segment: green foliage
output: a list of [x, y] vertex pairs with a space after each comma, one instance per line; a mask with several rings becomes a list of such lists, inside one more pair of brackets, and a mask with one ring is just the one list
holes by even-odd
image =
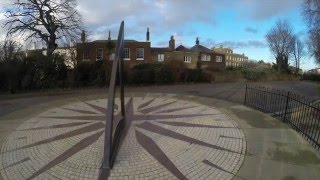
[[304, 73], [303, 76], [304, 81], [305, 80], [318, 81], [320, 82], [320, 74], [312, 74]]
[[154, 69], [154, 73], [155, 83], [158, 84], [165, 84], [172, 83], [173, 81], [173, 73], [168, 69], [166, 67], [163, 63], [156, 63], [158, 64], [154, 64], [153, 69]]
[[186, 71], [187, 69], [183, 61], [173, 60], [169, 60], [171, 61], [166, 61], [164, 64], [164, 66], [168, 71], [172, 73], [172, 78], [173, 82], [182, 82], [186, 81]]
[[74, 80], [75, 87], [76, 86], [87, 86], [94, 85], [95, 80], [96, 76], [95, 71], [95, 64], [90, 61], [89, 62], [83, 61], [75, 66], [73, 74]]
[[135, 84], [164, 84], [182, 82], [209, 82], [211, 79], [210, 75], [205, 73], [199, 69], [186, 69], [182, 63], [176, 61], [171, 62], [161, 63], [160, 62], [153, 64], [145, 63], [134, 66], [131, 70], [131, 79], [130, 83]]
[[0, 87], [2, 91], [8, 91], [8, 89], [11, 93], [15, 93], [18, 90], [36, 89], [53, 88], [63, 87], [66, 85], [66, 81], [68, 74], [68, 70], [61, 56], [56, 55], [51, 59], [41, 54], [34, 54], [34, 55], [21, 59], [16, 58], [4, 61], [1, 62], [0, 74], [2, 78], [1, 79], [1, 85]]
[[133, 67], [132, 72], [132, 81], [130, 82], [137, 84], [149, 84], [154, 83], [155, 75], [153, 67], [153, 64], [145, 63], [141, 63], [143, 64], [139, 64]]
[[260, 71], [256, 69], [251, 69], [247, 68], [249, 69], [243, 69], [242, 72], [243, 74], [245, 79], [255, 81], [259, 80], [265, 77], [266, 77], [266, 73], [264, 71]]
[[97, 61], [93, 62], [89, 61], [83, 61], [75, 66], [73, 73], [73, 78], [74, 84], [76, 87], [87, 86], [92, 86], [96, 85], [100, 87], [106, 86], [109, 82], [111, 69], [110, 64], [109, 64], [105, 61]]

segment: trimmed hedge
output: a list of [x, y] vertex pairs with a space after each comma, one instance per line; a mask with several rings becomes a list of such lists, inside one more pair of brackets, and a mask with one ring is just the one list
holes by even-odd
[[61, 56], [56, 55], [51, 59], [39, 53], [40, 54], [35, 54], [26, 58], [18, 58], [7, 60], [0, 62], [0, 85], [1, 91], [9, 91], [13, 93], [20, 90], [39, 89], [54, 88], [58, 88], [65, 87], [67, 84], [68, 70]]

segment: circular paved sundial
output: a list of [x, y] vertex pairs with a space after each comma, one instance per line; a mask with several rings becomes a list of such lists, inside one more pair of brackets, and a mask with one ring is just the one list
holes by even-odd
[[[126, 98], [127, 116], [127, 121], [130, 125], [121, 146], [113, 168], [110, 173], [109, 179], [232, 179], [239, 169], [243, 161], [246, 145], [243, 133], [230, 118], [216, 109], [196, 103], [171, 98], [136, 97]], [[27, 121], [10, 134], [1, 149], [0, 160], [0, 171], [3, 179], [98, 179], [103, 155], [105, 118], [107, 99], [99, 99], [93, 101], [79, 102], [51, 109]], [[116, 110], [115, 114], [120, 113]]]

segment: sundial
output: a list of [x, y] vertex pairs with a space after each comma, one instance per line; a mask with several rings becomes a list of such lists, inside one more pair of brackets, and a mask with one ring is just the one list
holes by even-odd
[[[161, 97], [149, 95], [144, 97], [125, 97], [127, 122], [129, 126], [116, 158], [114, 165], [110, 173], [109, 179], [232, 179], [239, 169], [243, 161], [246, 145], [243, 133], [232, 119], [215, 108], [189, 101], [179, 100], [172, 97]], [[20, 126], [8, 136], [1, 149], [0, 160], [1, 158], [0, 170], [3, 179], [98, 179], [103, 156], [104, 134], [107, 99], [98, 99], [84, 102], [80, 101], [46, 111], [30, 119]], [[121, 110], [115, 106], [115, 119]], [[118, 98], [115, 103], [119, 105]]]

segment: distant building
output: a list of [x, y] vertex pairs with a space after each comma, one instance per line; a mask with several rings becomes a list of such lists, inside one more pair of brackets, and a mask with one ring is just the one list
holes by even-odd
[[239, 54], [233, 53], [233, 50], [229, 48], [224, 48], [222, 44], [220, 47], [213, 47], [212, 49], [213, 51], [221, 53], [225, 55], [226, 57], [226, 66], [229, 67], [242, 67], [244, 63], [248, 61], [248, 57], [243, 54]]
[[[130, 67], [140, 63], [148, 63], [163, 62], [172, 60], [183, 61], [189, 69], [194, 69], [199, 66], [203, 68], [211, 67], [219, 69], [225, 69], [225, 58], [224, 54], [211, 51], [211, 50], [199, 44], [199, 40], [196, 41], [196, 45], [190, 48], [187, 48], [181, 45], [175, 48], [175, 40], [173, 36], [171, 36], [168, 47], [151, 47], [149, 27], [146, 34], [146, 41], [142, 42], [134, 40], [124, 40], [124, 58], [125, 64], [129, 64]], [[90, 42], [85, 42], [85, 33], [83, 32], [81, 37], [82, 42], [77, 44], [76, 48], [77, 50], [77, 62], [86, 61], [98, 61], [103, 60], [112, 61], [114, 58], [114, 52], [116, 40], [111, 40], [110, 33], [109, 34], [108, 40], [98, 40]]]
[[[77, 47], [77, 55], [78, 53], [77, 60], [78, 62], [85, 61], [90, 61], [92, 62], [106, 60], [111, 62], [114, 58], [114, 52], [117, 40], [111, 40], [110, 33], [109, 34], [108, 40], [98, 40], [90, 42], [85, 42], [85, 35], [83, 31], [82, 38], [82, 42], [77, 44], [76, 49]], [[141, 42], [134, 40], [124, 40], [124, 62], [130, 66], [133, 66], [139, 63], [152, 63], [150, 42], [149, 41], [149, 30], [147, 33], [147, 42]]]
[[314, 69], [308, 70], [307, 73], [310, 74], [316, 74], [320, 75], [320, 68], [316, 68]]
[[199, 39], [197, 37], [196, 42], [196, 43], [193, 47], [189, 48], [186, 47], [182, 45], [179, 45], [176, 49], [175, 46], [175, 41], [173, 36], [171, 36], [169, 43], [169, 47], [153, 48], [151, 48], [153, 59], [153, 60], [162, 61], [168, 61], [172, 60], [183, 61], [186, 65], [187, 67], [191, 69], [196, 69], [199, 65], [199, 68], [206, 69], [204, 68], [224, 69], [225, 67], [225, 58], [224, 54], [219, 53], [211, 51], [211, 50], [204, 46], [200, 45]]
[[215, 52], [204, 46], [200, 45], [199, 39], [197, 37], [196, 41], [196, 45], [190, 48], [193, 51], [198, 53], [198, 60], [202, 69], [208, 68], [223, 69], [226, 67], [225, 55], [221, 53]]

